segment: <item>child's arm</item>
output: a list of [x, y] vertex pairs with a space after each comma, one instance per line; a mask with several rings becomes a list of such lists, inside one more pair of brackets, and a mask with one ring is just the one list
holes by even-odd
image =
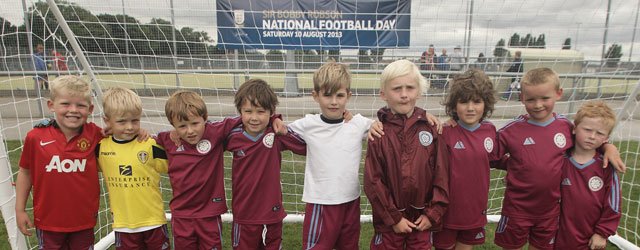
[[624, 173], [626, 170], [626, 166], [622, 159], [621, 159], [619, 151], [618, 151], [616, 146], [610, 143], [606, 143], [601, 147], [604, 154], [604, 159], [603, 157], [604, 162], [603, 167], [606, 168], [608, 167], [608, 163], [611, 162], [611, 163], [617, 171]]
[[28, 230], [34, 226], [28, 215], [26, 211], [26, 205], [28, 197], [32, 187], [31, 177], [29, 169], [24, 168], [20, 167], [16, 183], [16, 203], [15, 207], [16, 213], [16, 222], [20, 231], [25, 235], [30, 236], [33, 234]]
[[[279, 140], [281, 143], [283, 151], [284, 150], [289, 150], [296, 154], [301, 155], [306, 155], [307, 150], [306, 149], [306, 142], [297, 134], [291, 130], [290, 130], [284, 135], [280, 136]], [[285, 129], [287, 128], [286, 126]]]
[[620, 210], [621, 191], [619, 177], [616, 171], [612, 170], [604, 170], [607, 171], [612, 171], [608, 178], [604, 180], [605, 186], [606, 200], [601, 203], [605, 205], [602, 209], [600, 217], [595, 227], [594, 232], [599, 235], [605, 238], [615, 234], [621, 217]]
[[151, 146], [153, 165], [154, 169], [159, 173], [165, 173], [165, 175], [168, 171], [168, 162], [166, 152], [162, 147], [156, 144], [155, 144]]
[[434, 171], [434, 175], [432, 178], [432, 197], [431, 201], [427, 201], [427, 207], [424, 212], [424, 214], [429, 220], [432, 225], [430, 226], [436, 229], [441, 227], [442, 218], [447, 208], [449, 201], [448, 199], [449, 195], [449, 154], [445, 140], [441, 137], [437, 137], [436, 165]]
[[379, 141], [369, 141], [365, 160], [364, 181], [364, 189], [365, 193], [368, 198], [373, 210], [375, 214], [379, 216], [386, 226], [393, 226], [399, 223], [403, 218], [402, 212], [397, 209], [390, 191], [384, 182], [386, 170], [384, 172], [385, 161], [380, 157], [383, 155], [381, 151], [382, 150]]

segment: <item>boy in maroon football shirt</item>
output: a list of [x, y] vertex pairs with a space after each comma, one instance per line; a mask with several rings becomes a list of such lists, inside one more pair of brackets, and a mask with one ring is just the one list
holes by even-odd
[[482, 245], [485, 240], [485, 232], [484, 227], [487, 222], [486, 214], [489, 186], [490, 161], [497, 159], [496, 151], [496, 129], [494, 125], [485, 119], [493, 112], [496, 101], [496, 92], [490, 79], [480, 70], [472, 69], [454, 78], [444, 102], [446, 112], [451, 118], [455, 124], [451, 126], [445, 126], [440, 139], [445, 141], [449, 155], [449, 205], [443, 220], [443, 231], [433, 233], [433, 245], [438, 249], [472, 249], [473, 245]]
[[272, 119], [276, 119], [275, 111], [278, 100], [276, 95], [271, 88], [265, 81], [258, 79], [252, 79], [242, 84], [235, 95], [235, 104], [243, 123], [236, 126], [226, 138], [227, 142], [225, 149], [233, 153], [232, 174], [232, 208], [233, 216], [232, 245], [233, 249], [281, 249], [282, 233], [282, 221], [286, 215], [282, 202], [282, 195], [280, 174], [281, 164], [281, 151], [290, 150], [297, 154], [306, 155], [306, 144], [298, 135], [290, 131], [286, 135], [278, 136], [271, 123]]
[[168, 173], [173, 193], [173, 197], [170, 203], [170, 208], [172, 215], [171, 220], [175, 249], [222, 249], [221, 237], [222, 229], [221, 215], [227, 211], [223, 173], [223, 142], [232, 129], [242, 121], [238, 118], [228, 118], [220, 122], [207, 122], [208, 113], [205, 102], [197, 93], [190, 91], [176, 91], [167, 101], [165, 105], [165, 115], [175, 129], [175, 133], [179, 136], [181, 144], [177, 145], [171, 140], [171, 131], [160, 132], [156, 139], [157, 143], [165, 148], [169, 162]]
[[[520, 116], [498, 131], [498, 155], [510, 154], [506, 166], [507, 173], [506, 182], [506, 189], [504, 197], [500, 221], [496, 230], [495, 243], [506, 249], [518, 249], [522, 247], [528, 242], [531, 249], [553, 249], [560, 211], [560, 187], [562, 167], [564, 160], [565, 151], [573, 146], [572, 132], [573, 126], [569, 120], [553, 112], [556, 101], [560, 100], [563, 92], [558, 74], [549, 68], [537, 68], [527, 72], [521, 81], [522, 89], [520, 97], [528, 114]], [[615, 167], [624, 170], [624, 165], [615, 146], [608, 144], [604, 146], [605, 158], [610, 159]]]
[[561, 196], [562, 195], [560, 222], [555, 244], [555, 249], [605, 249], [608, 236], [614, 235], [620, 220], [620, 202], [621, 192], [619, 178], [615, 170], [602, 168], [603, 162], [602, 155], [595, 150], [607, 141], [616, 121], [614, 111], [601, 101], [592, 101], [583, 104], [576, 114], [574, 124], [575, 144], [565, 159], [562, 174]]
[[386, 136], [369, 142], [365, 163], [364, 189], [372, 207], [375, 234], [371, 241], [370, 249], [427, 249], [431, 248], [430, 229], [439, 227], [448, 203], [448, 157], [444, 142], [436, 133], [436, 126], [428, 123], [425, 110], [415, 106], [416, 102], [426, 85], [424, 78], [420, 75], [419, 69], [409, 60], [398, 60], [388, 65], [382, 73], [380, 96], [388, 105], [378, 110], [378, 118], [384, 126]]

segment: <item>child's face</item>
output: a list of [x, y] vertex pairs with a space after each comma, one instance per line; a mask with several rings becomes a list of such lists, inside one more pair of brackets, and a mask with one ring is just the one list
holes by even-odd
[[460, 122], [468, 126], [474, 126], [479, 123], [482, 118], [484, 111], [484, 101], [481, 99], [474, 99], [463, 102], [458, 102], [456, 105], [456, 113], [458, 117]]
[[242, 105], [240, 109], [240, 113], [244, 129], [251, 136], [255, 137], [263, 133], [267, 126], [268, 126], [271, 115], [271, 111], [260, 106], [255, 106], [251, 104], [248, 100], [245, 100]]
[[380, 95], [383, 100], [387, 102], [388, 108], [395, 114], [405, 115], [408, 117], [412, 115], [417, 99], [419, 96], [419, 85], [414, 78], [408, 75], [404, 75], [393, 79], [386, 83], [380, 92]]
[[181, 139], [192, 145], [197, 144], [201, 139], [204, 133], [205, 127], [205, 122], [206, 122], [202, 116], [190, 114], [187, 120], [181, 120], [176, 117], [172, 118], [172, 124], [176, 130], [176, 131]]
[[58, 125], [62, 130], [64, 132], [78, 132], [86, 122], [88, 117], [92, 112], [94, 107], [90, 101], [80, 94], [72, 94], [68, 91], [63, 89], [64, 90], [59, 90], [55, 100], [51, 99], [47, 101], [47, 105], [50, 111], [55, 114], [55, 118]]
[[610, 128], [605, 125], [601, 118], [596, 118], [584, 117], [580, 123], [575, 127], [573, 133], [576, 135], [575, 144], [576, 147], [584, 150], [594, 150], [598, 148], [605, 142], [608, 140], [609, 132]]
[[135, 138], [139, 134], [140, 126], [140, 115], [135, 115], [130, 113], [126, 113], [121, 115], [116, 115], [109, 118], [105, 117], [104, 122], [111, 128], [113, 137], [119, 140], [131, 140]]
[[313, 91], [312, 95], [314, 99], [319, 105], [323, 116], [326, 118], [335, 120], [343, 118], [343, 115], [345, 111], [347, 102], [351, 96], [351, 92], [346, 89], [345, 87], [341, 87], [339, 90], [332, 94], [326, 93], [322, 88], [319, 93]]
[[553, 83], [547, 81], [547, 83], [536, 85], [522, 85], [521, 101], [525, 106], [527, 112], [532, 120], [538, 122], [545, 122], [553, 116], [554, 103], [562, 97], [563, 89], [556, 89]]

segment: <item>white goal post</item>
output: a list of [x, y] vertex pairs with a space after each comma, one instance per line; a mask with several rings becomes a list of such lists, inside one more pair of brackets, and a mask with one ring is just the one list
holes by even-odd
[[[44, 45], [45, 74], [50, 81], [59, 75], [76, 74], [91, 82], [94, 90], [96, 108], [89, 120], [101, 124], [101, 93], [114, 85], [132, 88], [143, 100], [142, 126], [153, 133], [171, 128], [164, 116], [164, 104], [170, 93], [178, 89], [194, 90], [205, 98], [212, 121], [236, 115], [233, 99], [234, 90], [248, 78], [262, 78], [272, 85], [280, 97], [278, 109], [287, 123], [320, 109], [311, 97], [313, 71], [326, 61], [335, 60], [348, 64], [353, 73], [352, 96], [348, 109], [373, 119], [384, 102], [377, 97], [380, 73], [386, 64], [399, 59], [408, 59], [419, 65], [431, 86], [417, 104], [442, 120], [448, 119], [440, 103], [446, 94], [448, 80], [463, 69], [480, 68], [492, 78], [501, 98], [490, 120], [500, 127], [518, 114], [525, 112], [515, 93], [506, 92], [512, 79], [523, 74], [507, 72], [516, 50], [523, 54], [524, 70], [539, 67], [551, 67], [560, 74], [564, 97], [555, 105], [556, 112], [571, 117], [585, 100], [603, 99], [617, 112], [619, 120], [610, 140], [616, 143], [629, 169], [622, 177], [622, 218], [617, 234], [608, 239], [621, 249], [638, 249], [640, 240], [640, 55], [634, 51], [636, 25], [628, 21], [637, 18], [637, 2], [629, 0], [609, 7], [612, 14], [610, 23], [604, 15], [607, 5], [572, 0], [556, 3], [533, 1], [451, 1], [403, 0], [410, 3], [410, 12], [397, 15], [411, 18], [409, 28], [399, 30], [410, 34], [406, 45], [371, 47], [370, 42], [356, 39], [360, 49], [349, 44], [321, 45], [288, 50], [265, 48], [273, 42], [264, 40], [261, 49], [244, 37], [245, 44], [216, 37], [221, 27], [216, 18], [221, 14], [214, 1], [191, 0], [175, 5], [170, 1], [150, 5], [147, 1], [86, 0], [62, 1], [11, 0], [0, 12], [0, 209], [7, 231], [7, 241], [13, 249], [35, 249], [38, 245], [34, 237], [24, 237], [15, 227], [15, 181], [24, 137], [34, 124], [52, 114], [45, 108], [48, 93], [39, 88], [35, 77], [44, 73], [35, 69], [33, 53], [38, 43]], [[288, 215], [284, 222], [299, 223], [303, 221], [305, 204], [301, 201], [304, 178], [304, 158], [285, 151], [282, 163], [283, 198]], [[114, 242], [106, 187], [103, 183], [95, 249], [108, 249]], [[488, 214], [489, 223], [498, 222], [504, 188], [504, 172], [492, 170]], [[446, 51], [448, 59], [427, 64], [422, 55], [431, 45], [439, 57]], [[371, 223], [371, 208], [362, 192], [362, 223]], [[168, 208], [171, 190], [165, 175], [162, 187], [167, 217], [171, 218]], [[230, 174], [225, 173], [228, 204], [232, 198], [230, 194]], [[310, 15], [336, 15], [320, 9]], [[357, 3], [384, 2], [389, 0], [358, 0]], [[245, 10], [242, 15], [246, 19], [256, 14]], [[231, 212], [222, 216], [224, 221], [232, 221]], [[355, 29], [353, 25], [343, 30], [345, 36]], [[381, 11], [361, 15], [384, 16]], [[392, 22], [382, 22], [376, 27], [381, 29]], [[336, 27], [330, 34], [339, 35]], [[358, 23], [363, 30], [367, 23]], [[564, 14], [562, 21], [554, 18]], [[10, 13], [20, 13], [17, 19]], [[461, 61], [453, 60], [457, 55]]]

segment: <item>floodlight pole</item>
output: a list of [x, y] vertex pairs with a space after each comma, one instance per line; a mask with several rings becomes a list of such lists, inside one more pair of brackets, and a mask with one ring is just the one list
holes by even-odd
[[[603, 41], [601, 57], [602, 57], [600, 71], [602, 71], [607, 61], [605, 55], [605, 49], [607, 42], [608, 31], [610, 15], [611, 4], [611, 0], [608, 0], [607, 10], [606, 15], [605, 28], [603, 37]], [[597, 88], [597, 97], [600, 98], [602, 94], [601, 88], [602, 82], [602, 81], [599, 77]]]
[[177, 56], [178, 56], [175, 30], [177, 27], [175, 21], [174, 7], [173, 0], [170, 0], [171, 18], [172, 27], [173, 51], [173, 56], [174, 68], [176, 71], [175, 77], [176, 79], [176, 87], [179, 88], [181, 87], [180, 78], [178, 72], [178, 65]]

